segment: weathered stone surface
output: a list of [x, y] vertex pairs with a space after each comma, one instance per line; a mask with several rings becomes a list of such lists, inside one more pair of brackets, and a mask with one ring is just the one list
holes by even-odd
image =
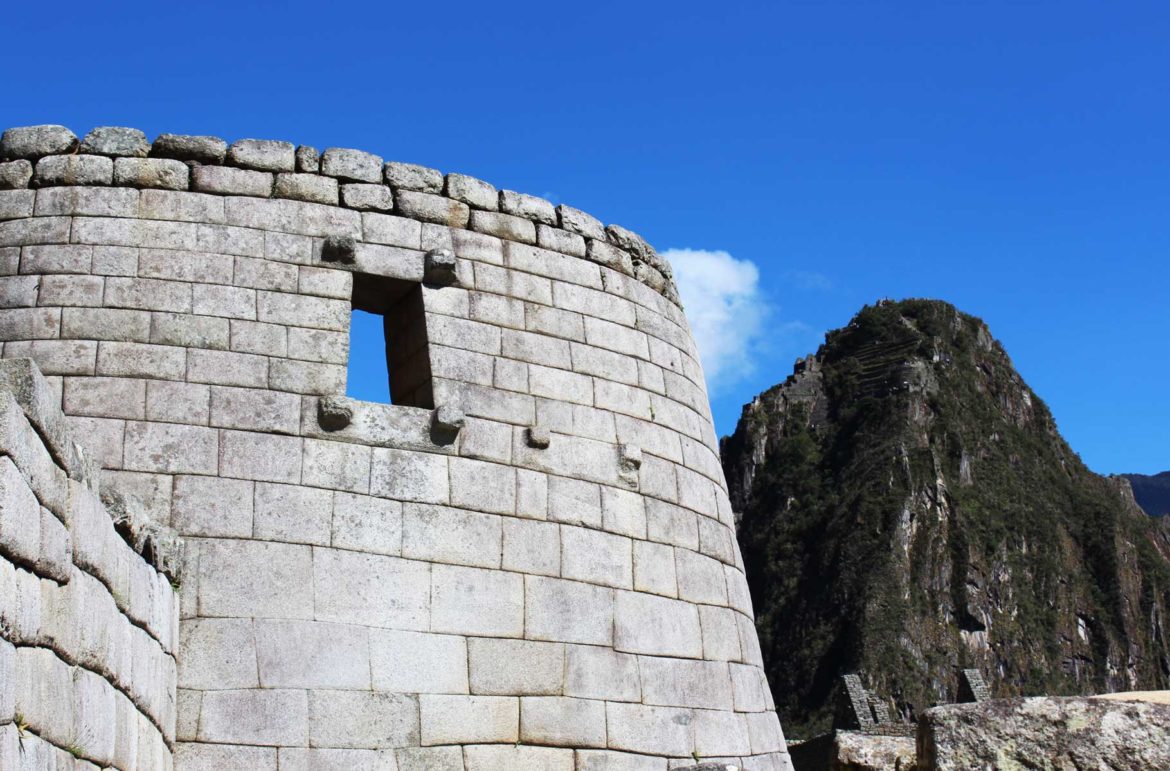
[[113, 162], [110, 158], [94, 155], [59, 155], [45, 157], [37, 161], [34, 179], [35, 184], [43, 187], [63, 185], [109, 185], [113, 180]]
[[0, 190], [27, 188], [33, 173], [33, 164], [28, 160], [21, 159], [8, 162], [0, 163]]
[[120, 157], [129, 157], [144, 158], [148, 155], [151, 145], [142, 131], [135, 128], [106, 126], [93, 128], [81, 142], [80, 153]]
[[339, 199], [338, 192], [338, 184], [336, 179], [308, 173], [281, 173], [277, 175], [274, 193], [276, 197], [298, 200], [330, 205], [337, 205]]
[[467, 204], [442, 196], [428, 193], [399, 189], [396, 195], [397, 210], [405, 216], [426, 222], [447, 225], [454, 228], [461, 228], [467, 225], [470, 214]]
[[1033, 698], [996, 700], [928, 709], [920, 719], [918, 745], [918, 768], [928, 771], [957, 768], [1008, 768], [1061, 769], [1105, 768], [1114, 769], [1150, 769], [1170, 767], [1170, 705], [1139, 702], [1119, 702], [1078, 698]]
[[114, 184], [121, 186], [173, 190], [187, 190], [189, 183], [189, 169], [186, 164], [174, 159], [125, 157], [114, 159]]
[[443, 174], [438, 170], [415, 164], [396, 162], [386, 162], [384, 169], [384, 176], [386, 183], [397, 189], [402, 189], [430, 193], [441, 193], [443, 185]]
[[430, 284], [443, 286], [458, 282], [457, 265], [457, 259], [453, 251], [446, 249], [427, 251], [424, 261], [424, 280]]
[[344, 148], [327, 148], [321, 156], [321, 174], [348, 181], [374, 183], [381, 182], [383, 162], [380, 157], [363, 151]]
[[161, 134], [153, 142], [150, 154], [155, 157], [170, 158], [207, 164], [218, 164], [224, 161], [227, 150], [227, 143], [219, 137], [169, 134]]
[[504, 213], [522, 217], [548, 225], [557, 225], [557, 215], [554, 206], [547, 200], [535, 196], [502, 189], [499, 194], [499, 210]]
[[280, 172], [293, 172], [295, 164], [295, 151], [292, 143], [274, 140], [242, 139], [235, 142], [227, 149], [226, 161], [236, 166], [263, 171]]
[[393, 196], [390, 189], [386, 185], [363, 183], [349, 183], [341, 186], [341, 198], [344, 205], [349, 208], [364, 211], [391, 211], [393, 207]]
[[9, 159], [34, 159], [49, 155], [69, 153], [77, 149], [78, 145], [77, 137], [67, 127], [49, 124], [34, 126], [8, 128], [0, 137], [0, 156]]
[[460, 201], [474, 208], [483, 210], [494, 211], [498, 209], [498, 194], [495, 187], [484, 181], [462, 174], [453, 173], [446, 175], [444, 192], [447, 197]]
[[194, 190], [218, 194], [266, 197], [272, 195], [273, 183], [272, 173], [219, 166], [196, 166], [191, 171], [191, 186]]

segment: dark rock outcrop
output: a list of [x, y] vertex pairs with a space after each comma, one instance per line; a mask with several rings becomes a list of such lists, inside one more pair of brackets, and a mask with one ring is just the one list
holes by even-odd
[[1049, 410], [1024, 382], [984, 323], [942, 302], [913, 300], [866, 307], [845, 328], [831, 332], [815, 356], [800, 361], [791, 377], [747, 404], [735, 434], [723, 440], [723, 462], [739, 524], [739, 534], [771, 685], [789, 737], [807, 736], [830, 727], [835, 683], [846, 672], [863, 672], [872, 692], [889, 698], [894, 717], [913, 719], [931, 705], [955, 701], [963, 667], [982, 670], [995, 696], [1068, 695], [1166, 687], [1170, 682], [1170, 529], [1140, 513], [1124, 481], [1091, 473], [1061, 437]]
[[1127, 474], [1122, 475], [1130, 482], [1136, 502], [1150, 515], [1156, 517], [1163, 517], [1170, 514], [1170, 470], [1155, 475]]

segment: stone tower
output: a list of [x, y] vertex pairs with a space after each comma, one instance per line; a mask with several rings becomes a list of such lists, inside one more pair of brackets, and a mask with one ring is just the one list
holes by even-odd
[[[25, 391], [45, 391], [26, 420], [51, 422], [58, 409], [79, 450], [103, 470], [92, 483], [107, 504], [178, 536], [185, 551], [177, 588], [179, 639], [151, 676], [175, 701], [154, 720], [166, 747], [136, 768], [174, 767], [180, 771], [324, 769], [530, 769], [662, 771], [713, 758], [768, 771], [790, 768], [766, 682], [701, 369], [666, 263], [638, 235], [574, 209], [475, 180], [348, 149], [317, 150], [276, 141], [162, 135], [151, 143], [138, 130], [97, 128], [81, 140], [61, 126], [9, 129], [0, 143], [0, 333], [4, 359], [32, 359], [42, 372]], [[391, 404], [345, 398], [351, 314], [356, 309], [383, 316]], [[28, 712], [40, 696], [17, 692]], [[103, 712], [90, 709], [87, 718], [102, 730]], [[75, 555], [87, 535], [73, 529]]]

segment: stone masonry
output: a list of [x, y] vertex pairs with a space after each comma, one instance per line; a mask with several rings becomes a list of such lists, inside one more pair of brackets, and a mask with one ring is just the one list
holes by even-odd
[[[80, 140], [63, 126], [8, 129], [0, 140], [0, 342], [38, 398], [0, 391], [4, 506], [0, 542], [0, 761], [4, 768], [239, 769], [662, 771], [709, 760], [765, 771], [791, 768], [765, 678], [701, 368], [668, 266], [638, 235], [569, 207], [356, 150], [164, 134], [151, 142], [135, 129], [98, 128]], [[354, 308], [381, 314], [387, 331], [392, 405], [345, 398], [350, 318]], [[185, 557], [168, 581], [162, 551], [121, 524], [127, 515], [152, 532], [176, 532]], [[73, 454], [44, 449], [42, 423], [54, 422]]]

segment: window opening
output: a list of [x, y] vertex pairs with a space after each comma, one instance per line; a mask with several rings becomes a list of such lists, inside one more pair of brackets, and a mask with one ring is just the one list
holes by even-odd
[[353, 277], [352, 305], [346, 394], [352, 398], [400, 405], [434, 408], [431, 376], [421, 284], [387, 277], [355, 273]]

